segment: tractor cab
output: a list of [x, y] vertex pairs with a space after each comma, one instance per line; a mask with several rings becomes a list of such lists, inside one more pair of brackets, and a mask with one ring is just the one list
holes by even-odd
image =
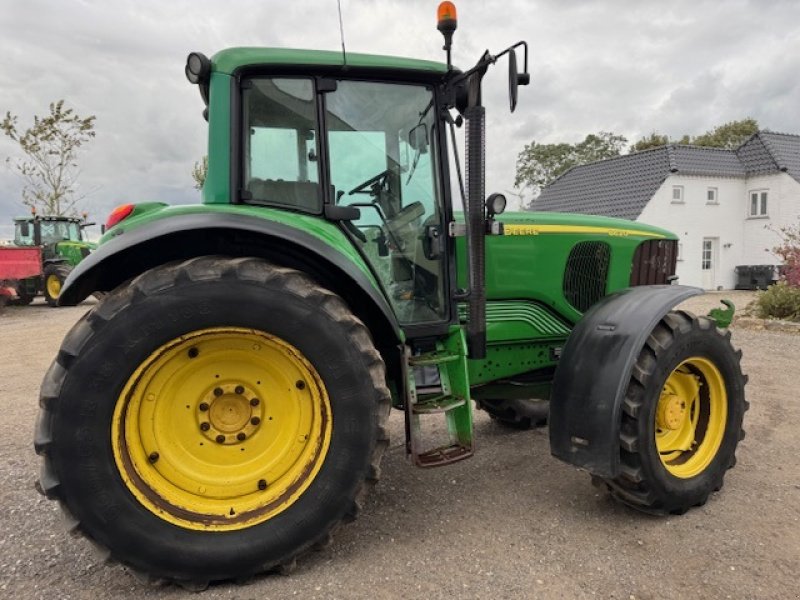
[[40, 217], [35, 215], [31, 217], [14, 218], [15, 233], [14, 238], [14, 244], [18, 246], [51, 246], [63, 241], [84, 242], [83, 228], [85, 225], [83, 219], [67, 217]]
[[242, 201], [341, 219], [350, 237], [381, 282], [401, 324], [415, 324], [445, 321], [450, 311], [445, 300], [446, 266], [439, 242], [444, 216], [443, 190], [438, 175], [439, 132], [434, 86], [413, 80], [383, 82], [354, 79], [344, 74], [329, 78], [258, 74], [242, 79]]

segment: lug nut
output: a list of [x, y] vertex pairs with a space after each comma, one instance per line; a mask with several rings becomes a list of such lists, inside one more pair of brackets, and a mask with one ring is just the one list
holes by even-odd
[[199, 410], [202, 411], [206, 411], [209, 409], [209, 405], [207, 403], [203, 402], [199, 405]]
[[202, 422], [200, 425], [200, 429], [203, 431], [208, 431], [210, 428], [210, 424], [207, 422]]
[[236, 435], [238, 441], [244, 441], [246, 438], [246, 434], [243, 432], [241, 432]]
[[219, 387], [216, 387], [213, 391], [214, 395], [217, 396], [217, 397], [222, 395], [223, 394], [223, 390]]
[[250, 401], [250, 405], [254, 407], [259, 405], [260, 401], [258, 398], [252, 398]]
[[224, 443], [226, 439], [225, 436], [220, 434], [216, 436], [216, 441], [221, 444], [222, 443]]
[[261, 421], [259, 417], [252, 417], [250, 422], [251, 422], [252, 425], [258, 425], [260, 422]]
[[298, 380], [295, 385], [296, 385], [297, 389], [303, 390], [306, 386], [305, 382], [301, 380]]
[[199, 352], [198, 348], [193, 347], [188, 350], [188, 354], [189, 358], [194, 358], [198, 356]]
[[240, 385], [239, 385], [235, 387], [235, 390], [234, 390], [236, 394], [240, 395], [244, 393], [244, 387]]
[[267, 488], [267, 484], [266, 480], [262, 479], [258, 481], [258, 486], [259, 490], [264, 490]]
[[157, 462], [159, 458], [159, 454], [157, 452], [153, 452], [149, 454], [148, 459], [151, 464]]

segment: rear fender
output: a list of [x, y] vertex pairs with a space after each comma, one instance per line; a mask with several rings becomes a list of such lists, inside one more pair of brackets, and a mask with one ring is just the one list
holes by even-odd
[[75, 305], [95, 291], [109, 291], [147, 270], [166, 263], [206, 255], [218, 255], [234, 257], [252, 256], [264, 258], [278, 264], [306, 272], [322, 285], [343, 297], [353, 311], [370, 329], [377, 344], [396, 345], [402, 337], [398, 324], [387, 301], [367, 275], [354, 262], [331, 245], [297, 228], [264, 219], [216, 212], [184, 214], [158, 220], [141, 227], [129, 230], [103, 244], [75, 267], [65, 283], [59, 298], [60, 305]]
[[675, 285], [632, 287], [607, 296], [588, 310], [573, 330], [564, 347], [554, 378], [549, 420], [551, 453], [559, 459], [605, 478], [615, 477], [619, 471], [621, 406], [635, 362], [650, 333], [663, 316], [685, 299], [703, 293], [702, 289]]

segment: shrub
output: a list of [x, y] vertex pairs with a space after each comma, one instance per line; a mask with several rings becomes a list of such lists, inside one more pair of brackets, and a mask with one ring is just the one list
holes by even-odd
[[776, 284], [769, 287], [766, 291], [760, 292], [754, 301], [753, 306], [756, 316], [763, 318], [772, 318], [785, 320], [800, 321], [800, 287], [791, 285], [785, 281], [781, 281]]
[[781, 228], [778, 232], [782, 239], [781, 244], [773, 249], [773, 253], [780, 257], [784, 264], [781, 277], [791, 285], [796, 286], [800, 286], [800, 224], [792, 226]]

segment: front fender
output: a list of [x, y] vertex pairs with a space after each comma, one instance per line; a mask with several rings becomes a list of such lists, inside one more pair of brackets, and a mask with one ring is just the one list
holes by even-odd
[[362, 320], [371, 321], [381, 329], [391, 331], [396, 339], [403, 339], [394, 314], [387, 301], [374, 282], [352, 259], [325, 241], [298, 228], [271, 220], [241, 214], [217, 212], [197, 212], [166, 217], [129, 230], [107, 241], [75, 267], [65, 283], [59, 298], [60, 305], [75, 305], [95, 291], [109, 291], [150, 268], [176, 260], [183, 260], [203, 255], [218, 255], [234, 257], [255, 256], [306, 272], [328, 288], [345, 298]]
[[607, 296], [588, 310], [574, 328], [563, 349], [554, 378], [549, 419], [551, 453], [559, 459], [605, 478], [615, 477], [619, 473], [621, 406], [634, 364], [650, 333], [663, 316], [685, 299], [704, 293], [700, 288], [664, 285], [632, 287]]

